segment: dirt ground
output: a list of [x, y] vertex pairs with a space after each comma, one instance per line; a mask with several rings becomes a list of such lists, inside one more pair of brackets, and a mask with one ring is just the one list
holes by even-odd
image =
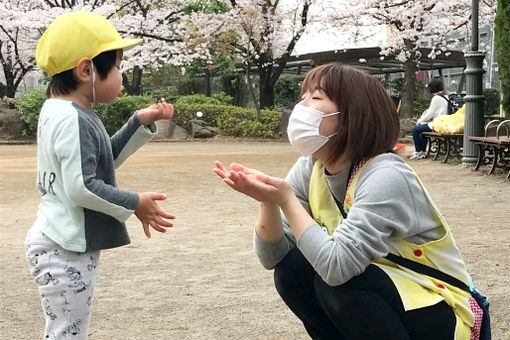
[[[127, 221], [133, 244], [118, 249], [102, 251], [99, 278], [96, 288], [89, 339], [297, 339], [308, 339], [301, 323], [285, 306], [274, 289], [271, 271], [266, 270], [259, 264], [252, 247], [252, 232], [258, 209], [256, 202], [231, 190], [212, 172], [213, 161], [218, 159], [227, 164], [234, 160], [276, 176], [284, 176], [298, 155], [289, 144], [276, 142], [197, 142], [150, 143], [129, 159], [118, 171], [118, 186], [135, 191], [159, 191], [169, 193], [162, 206], [177, 216], [175, 227], [164, 234], [153, 233], [152, 239], [146, 239], [135, 216]], [[490, 297], [493, 340], [510, 339], [510, 208], [509, 183], [500, 175], [486, 176], [483, 171], [473, 172], [456, 164], [442, 164], [438, 161], [422, 160], [411, 162], [448, 221], [470, 271], [480, 289]], [[40, 197], [35, 187], [36, 169], [36, 145], [0, 145], [0, 290], [0, 339], [42, 339], [44, 323], [36, 286], [29, 272], [24, 253], [24, 237], [35, 217]]]

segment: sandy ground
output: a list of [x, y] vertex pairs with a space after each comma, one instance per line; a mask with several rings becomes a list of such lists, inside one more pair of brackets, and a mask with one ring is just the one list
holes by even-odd
[[[119, 187], [137, 191], [166, 191], [170, 197], [161, 204], [177, 216], [175, 227], [164, 234], [154, 234], [152, 239], [146, 239], [135, 216], [127, 221], [133, 244], [120, 248], [102, 252], [99, 279], [97, 284], [89, 339], [309, 339], [300, 322], [285, 306], [274, 289], [271, 271], [266, 271], [258, 262], [252, 248], [252, 229], [258, 210], [257, 202], [232, 191], [212, 173], [213, 161], [217, 159], [228, 164], [234, 160], [276, 176], [284, 176], [297, 157], [297, 153], [286, 143], [262, 142], [183, 142], [179, 143], [152, 143], [145, 146], [118, 170]], [[510, 339], [510, 222], [510, 185], [501, 174], [488, 176], [453, 164], [443, 164], [429, 159], [411, 162], [448, 221], [470, 271], [480, 289], [490, 296], [494, 340]], [[24, 253], [24, 237], [35, 217], [39, 196], [35, 188], [36, 166], [35, 145], [0, 145], [0, 189], [2, 200], [0, 207], [0, 339], [41, 339], [44, 322], [36, 286], [29, 272]]]

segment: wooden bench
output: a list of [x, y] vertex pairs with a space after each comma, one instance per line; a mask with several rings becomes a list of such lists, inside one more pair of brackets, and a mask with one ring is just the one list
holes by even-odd
[[[506, 176], [506, 180], [510, 179], [510, 120], [492, 120], [485, 127], [485, 137], [470, 136], [469, 140], [473, 142], [478, 146], [479, 152], [477, 162], [473, 170], [477, 171], [481, 165], [488, 165], [487, 175], [491, 175], [496, 169], [509, 170]], [[491, 131], [496, 125], [495, 135], [491, 135]], [[503, 129], [505, 129], [506, 134], [502, 136]]]
[[428, 140], [428, 148], [426, 157], [432, 154], [434, 161], [441, 155], [445, 156], [441, 163], [445, 163], [451, 158], [456, 158], [460, 160], [462, 155], [463, 138], [463, 134], [446, 134], [435, 132], [422, 132], [422, 135], [426, 136]]

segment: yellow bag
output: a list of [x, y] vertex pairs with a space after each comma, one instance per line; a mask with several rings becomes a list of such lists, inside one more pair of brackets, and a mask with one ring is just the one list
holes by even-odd
[[464, 129], [465, 113], [465, 103], [462, 107], [457, 110], [454, 114], [448, 115], [441, 115], [433, 119], [433, 123], [434, 131], [439, 133], [450, 134], [459, 134], [463, 133]]

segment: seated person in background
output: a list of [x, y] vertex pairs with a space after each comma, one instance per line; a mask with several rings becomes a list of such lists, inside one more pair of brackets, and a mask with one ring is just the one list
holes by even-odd
[[412, 129], [412, 133], [415, 146], [415, 151], [408, 158], [412, 160], [425, 158], [426, 154], [427, 138], [421, 134], [424, 132], [429, 132], [434, 131], [433, 126], [433, 121], [437, 116], [447, 114], [448, 112], [448, 96], [444, 90], [443, 82], [439, 79], [434, 79], [429, 82], [427, 86], [430, 92], [434, 95], [431, 100], [429, 108], [425, 110]]

